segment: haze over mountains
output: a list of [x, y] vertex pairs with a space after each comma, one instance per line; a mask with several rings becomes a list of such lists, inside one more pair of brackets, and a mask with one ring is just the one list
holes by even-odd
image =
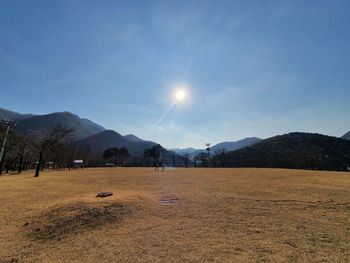
[[72, 128], [74, 132], [72, 137], [79, 146], [87, 145], [96, 154], [101, 154], [106, 149], [112, 147], [124, 147], [128, 148], [129, 152], [133, 154], [141, 154], [146, 149], [153, 146], [156, 142], [145, 141], [134, 135], [130, 134], [124, 136], [112, 130], [107, 130], [102, 126], [87, 119], [78, 116], [69, 112], [58, 112], [44, 115], [22, 114], [0, 108], [0, 119], [11, 119], [16, 121], [16, 125], [15, 129], [18, 133], [29, 136], [32, 136], [44, 134], [53, 127], [60, 126]]
[[[41, 115], [27, 114], [22, 114], [12, 111], [6, 109], [0, 108], [0, 119], [12, 119], [16, 121], [16, 131], [21, 134], [30, 136], [39, 134], [43, 134], [49, 130], [49, 129], [58, 125], [73, 128], [74, 131], [73, 138], [79, 145], [89, 145], [94, 152], [99, 154], [107, 148], [112, 147], [127, 147], [131, 153], [136, 154], [142, 153], [143, 150], [153, 146], [157, 142], [146, 141], [132, 134], [129, 134], [124, 136], [113, 130], [107, 130], [100, 125], [87, 119], [83, 118], [69, 112], [59, 112]], [[262, 139], [253, 137], [233, 142], [223, 142], [211, 147], [212, 154], [219, 150], [232, 151], [258, 142]], [[185, 149], [172, 149], [175, 153], [180, 154], [188, 153], [192, 159], [197, 154], [204, 151], [204, 149], [187, 148]]]
[[[210, 147], [210, 154], [214, 154], [220, 151], [232, 151], [253, 145], [261, 141], [262, 139], [255, 137], [249, 137], [244, 139], [236, 141], [230, 141], [219, 143]], [[194, 157], [200, 153], [205, 152], [206, 152], [205, 147], [202, 148], [204, 149], [186, 148], [182, 149], [176, 148], [171, 150], [179, 154], [188, 154], [190, 159], [193, 160]]]
[[[277, 136], [262, 140], [256, 137], [251, 137], [236, 141], [231, 141], [219, 143], [210, 147], [210, 151], [213, 156], [219, 154], [227, 162], [224, 166], [287, 167], [294, 168], [310, 168], [322, 165], [326, 166], [325, 161], [321, 164], [314, 161], [305, 161], [305, 159], [315, 158], [312, 156], [328, 156], [328, 169], [340, 169], [348, 164], [349, 147], [350, 131], [339, 138], [317, 134], [301, 133], [292, 133], [280, 136]], [[107, 130], [102, 126], [87, 119], [82, 118], [69, 112], [59, 112], [41, 115], [27, 114], [22, 114], [4, 109], [0, 108], [0, 119], [11, 119], [15, 120], [17, 124], [15, 129], [18, 133], [29, 136], [46, 133], [50, 128], [58, 125], [73, 128], [75, 132], [72, 137], [78, 146], [89, 146], [92, 152], [100, 156], [105, 149], [112, 147], [126, 147], [132, 155], [142, 155], [145, 150], [153, 146], [158, 142], [146, 141], [132, 134], [129, 134], [124, 136], [113, 130]], [[194, 160], [194, 157], [205, 151], [203, 144], [203, 149], [188, 148], [182, 149], [172, 149], [170, 150], [180, 155], [188, 154], [189, 159]], [[293, 156], [293, 161], [289, 156]]]
[[97, 133], [93, 135], [77, 141], [77, 144], [80, 146], [89, 145], [92, 151], [97, 154], [102, 154], [105, 149], [113, 147], [121, 148], [122, 147], [126, 147], [130, 153], [134, 155], [138, 155], [143, 154], [144, 150], [153, 146], [156, 144], [155, 142], [145, 141], [133, 135], [129, 135], [123, 136], [115, 131], [111, 130], [104, 130], [104, 131]]

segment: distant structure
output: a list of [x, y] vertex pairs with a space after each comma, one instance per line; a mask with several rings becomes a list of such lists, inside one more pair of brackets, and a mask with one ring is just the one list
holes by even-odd
[[208, 157], [208, 167], [210, 167], [210, 147], [211, 143], [207, 143], [205, 144], [206, 148], [206, 150], [208, 155], [207, 159]]
[[73, 167], [76, 168], [83, 168], [84, 164], [83, 160], [73, 160]]

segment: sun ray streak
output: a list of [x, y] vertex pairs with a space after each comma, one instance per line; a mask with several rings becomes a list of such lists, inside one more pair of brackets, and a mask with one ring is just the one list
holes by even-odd
[[176, 103], [176, 101], [173, 101], [171, 105], [168, 108], [158, 120], [154, 126], [152, 128], [149, 135], [151, 135], [154, 131], [160, 124], [162, 121], [166, 116], [175, 105]]

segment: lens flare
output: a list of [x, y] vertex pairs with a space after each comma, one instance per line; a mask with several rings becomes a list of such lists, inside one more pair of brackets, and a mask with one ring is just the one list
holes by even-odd
[[171, 102], [171, 103], [164, 113], [161, 116], [152, 128], [149, 135], [151, 135], [156, 128], [159, 127], [160, 124], [167, 115], [176, 105], [184, 103], [188, 96], [187, 94], [187, 90], [188, 90], [186, 86], [177, 86], [173, 91]]
[[175, 98], [177, 102], [178, 101], [179, 102], [184, 100], [186, 96], [186, 93], [184, 89], [178, 89], [175, 94]]

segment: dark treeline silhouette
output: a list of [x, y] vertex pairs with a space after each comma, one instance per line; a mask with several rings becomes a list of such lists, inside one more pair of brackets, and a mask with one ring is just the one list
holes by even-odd
[[125, 161], [130, 155], [127, 148], [123, 147], [121, 148], [111, 147], [113, 148], [109, 148], [104, 151], [103, 156], [104, 161], [112, 163], [116, 165], [121, 166], [125, 165]]
[[[0, 176], [3, 172], [8, 173], [11, 171], [16, 171], [20, 173], [24, 170], [35, 168], [35, 176], [37, 177], [44, 168], [49, 165], [55, 169], [71, 168], [74, 157], [80, 154], [74, 150], [74, 145], [70, 137], [73, 131], [71, 128], [59, 126], [49, 128], [44, 132], [27, 137], [23, 135], [17, 134], [11, 129], [7, 138], [7, 142], [4, 149], [4, 153], [0, 161]], [[0, 126], [0, 137], [3, 141], [5, 134], [5, 127]]]
[[100, 155], [92, 151], [89, 157], [88, 162], [86, 165], [90, 167], [113, 166], [136, 167], [152, 167], [166, 165], [164, 166], [179, 167], [187, 167], [192, 166], [192, 162], [188, 157], [179, 155], [174, 152], [167, 150], [158, 144], [154, 144], [152, 147], [145, 149], [142, 154], [131, 154], [126, 147], [116, 148], [118, 147], [112, 147], [108, 148]]
[[[18, 134], [10, 130], [2, 159], [0, 161], [0, 174], [12, 172], [19, 173], [28, 169], [35, 169], [35, 176], [39, 176], [40, 172], [45, 168], [60, 169], [71, 169], [74, 165], [73, 160], [84, 160], [84, 167], [100, 167], [110, 163], [114, 166], [145, 167], [157, 166], [188, 167], [256, 167], [325, 170], [337, 170], [341, 171], [348, 170], [350, 166], [350, 140], [317, 134], [303, 133], [293, 133], [277, 136], [263, 140], [257, 144], [233, 151], [218, 150], [210, 155], [205, 152], [200, 153], [191, 161], [188, 154], [179, 155], [172, 151], [167, 150], [157, 143], [137, 155], [131, 154], [126, 147], [112, 147], [105, 149], [102, 154], [98, 154], [88, 145], [77, 145], [71, 136], [74, 131], [70, 127], [54, 126], [39, 134], [28, 136]], [[2, 143], [5, 132], [5, 126], [0, 124], [0, 139]]]
[[[31, 169], [35, 169], [35, 177], [39, 176], [40, 172], [46, 168], [61, 170], [62, 169], [71, 169], [74, 165], [74, 160], [83, 160], [85, 167], [99, 167], [108, 165], [119, 166], [153, 166], [160, 165], [179, 167], [186, 167], [191, 165], [191, 162], [187, 156], [182, 156], [170, 151], [164, 149], [161, 145], [157, 144], [147, 149], [141, 155], [132, 155], [126, 147], [117, 148], [117, 147], [106, 148], [102, 155], [97, 153], [88, 145], [79, 145], [73, 139], [74, 130], [71, 128], [57, 125], [40, 132], [27, 136], [16, 133], [11, 129], [8, 135], [3, 157], [0, 161], [0, 176], [3, 172], [8, 173], [20, 173], [24, 170]], [[5, 129], [4, 125], [0, 125], [0, 142], [2, 142], [5, 134]]]
[[278, 168], [308, 169], [319, 170], [347, 170], [350, 165], [350, 141], [344, 139], [317, 134], [305, 133], [291, 133], [274, 137], [264, 140], [257, 144], [234, 151], [230, 152], [219, 152], [210, 158], [211, 165], [214, 167], [255, 167]]
[[[189, 156], [183, 156], [167, 150], [160, 145], [156, 144], [151, 147], [144, 150], [143, 154], [139, 155], [132, 155], [128, 153], [126, 147], [118, 148], [114, 148], [114, 147], [106, 149], [103, 154], [103, 160], [110, 165], [114, 164], [119, 166], [140, 167], [152, 167], [166, 165], [164, 166], [181, 167], [188, 167], [192, 163], [188, 157]], [[95, 164], [100, 166], [101, 164]]]
[[188, 157], [189, 156], [184, 156], [174, 153], [176, 152], [169, 151], [165, 149], [161, 146], [161, 145], [157, 144], [152, 147], [144, 151], [143, 160], [143, 166], [150, 166], [163, 165], [177, 167], [188, 167], [190, 161]]

